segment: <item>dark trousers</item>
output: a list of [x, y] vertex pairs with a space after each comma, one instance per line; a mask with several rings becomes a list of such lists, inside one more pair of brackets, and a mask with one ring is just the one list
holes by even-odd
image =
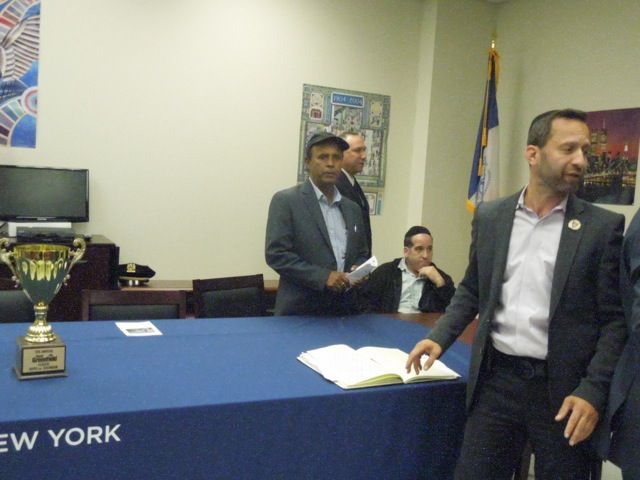
[[546, 374], [537, 374], [531, 379], [520, 370], [504, 363], [499, 365], [494, 364], [479, 388], [478, 395], [467, 421], [463, 443], [455, 474], [456, 480], [508, 480], [512, 478], [527, 439], [531, 442], [535, 458], [535, 472], [537, 480], [589, 480], [589, 468], [592, 461], [591, 452], [584, 441], [571, 448], [563, 433], [567, 421], [557, 422], [553, 419], [558, 412], [550, 407]]

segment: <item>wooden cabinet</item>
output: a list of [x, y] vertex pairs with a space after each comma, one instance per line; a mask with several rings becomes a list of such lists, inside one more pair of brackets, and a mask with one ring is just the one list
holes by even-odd
[[[105, 290], [118, 288], [117, 268], [119, 260], [119, 248], [113, 242], [101, 235], [95, 235], [87, 243], [87, 249], [83, 258], [71, 269], [69, 283], [63, 286], [50, 305], [48, 317], [49, 321], [75, 321], [81, 319], [81, 290], [86, 289], [100, 289]], [[11, 277], [9, 270], [5, 265], [0, 264], [0, 277]]]

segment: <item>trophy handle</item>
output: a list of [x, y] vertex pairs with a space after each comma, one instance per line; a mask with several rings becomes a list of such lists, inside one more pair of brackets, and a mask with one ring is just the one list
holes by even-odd
[[76, 247], [76, 250], [69, 250], [69, 255], [71, 259], [71, 263], [70, 263], [68, 271], [70, 271], [73, 266], [83, 257], [86, 250], [86, 243], [84, 239], [80, 237], [76, 237], [73, 242], [74, 247]]
[[0, 238], [0, 260], [7, 265], [10, 270], [12, 274], [12, 279], [18, 286], [20, 282], [14, 265], [14, 253], [6, 248], [10, 245], [10, 240], [7, 238]]

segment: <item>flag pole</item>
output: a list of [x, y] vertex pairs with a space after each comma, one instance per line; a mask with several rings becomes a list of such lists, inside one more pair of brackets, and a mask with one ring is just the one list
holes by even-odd
[[497, 199], [498, 191], [498, 147], [499, 143], [498, 132], [498, 112], [496, 95], [499, 73], [499, 55], [495, 48], [496, 44], [496, 37], [495, 32], [491, 40], [491, 46], [489, 50], [486, 81], [482, 105], [482, 110], [469, 182], [469, 186], [466, 204], [469, 211], [473, 212], [478, 204], [485, 200]]

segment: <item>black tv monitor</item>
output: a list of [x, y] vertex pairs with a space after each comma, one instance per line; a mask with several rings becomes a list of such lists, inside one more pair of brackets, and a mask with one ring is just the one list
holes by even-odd
[[76, 169], [27, 167], [11, 165], [0, 165], [0, 220], [15, 222], [89, 222], [89, 171], [85, 169]]

